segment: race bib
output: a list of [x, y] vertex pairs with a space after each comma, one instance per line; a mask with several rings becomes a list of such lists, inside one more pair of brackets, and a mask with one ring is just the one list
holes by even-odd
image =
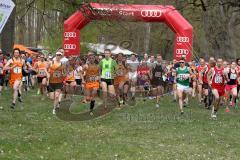
[[232, 74], [231, 72], [230, 79], [237, 79], [237, 75], [236, 74]]
[[220, 75], [216, 75], [215, 79], [215, 83], [218, 84], [224, 83], [223, 82], [223, 77]]
[[177, 76], [179, 80], [182, 80], [180, 81], [184, 80], [184, 76], [185, 78], [184, 74], [178, 74]]
[[98, 77], [96, 76], [89, 76], [88, 78], [88, 82], [94, 82], [98, 81]]
[[13, 73], [18, 74], [22, 73], [22, 68], [20, 67], [16, 67], [14, 68], [13, 69]]
[[111, 73], [112, 72], [107, 71], [105, 74], [105, 78], [108, 79], [112, 78]]
[[164, 74], [162, 78], [163, 78], [163, 81], [166, 81], [167, 79], [167, 78]]
[[53, 73], [53, 77], [56, 78], [60, 78], [62, 74], [61, 75], [61, 71], [56, 71]]
[[73, 77], [74, 75], [74, 73], [73, 72], [69, 72], [67, 75], [70, 77]]
[[3, 73], [3, 69], [1, 67], [0, 69], [0, 75], [4, 74]]
[[120, 69], [120, 71], [119, 69], [116, 73], [117, 76], [123, 76], [124, 75], [124, 71]]
[[160, 78], [162, 76], [161, 72], [155, 72], [155, 77]]
[[46, 74], [44, 70], [39, 70], [39, 75], [41, 76], [45, 76]]

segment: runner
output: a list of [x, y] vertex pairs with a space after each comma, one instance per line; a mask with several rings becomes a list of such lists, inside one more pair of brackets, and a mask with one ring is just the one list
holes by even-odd
[[173, 98], [173, 102], [177, 102], [177, 91], [176, 76], [176, 72], [175, 71], [177, 67], [176, 68], [177, 62], [176, 58], [175, 60], [174, 58], [173, 61], [172, 67], [170, 71], [171, 73], [171, 77], [173, 81], [173, 96], [174, 94]]
[[[37, 72], [35, 70], [29, 69], [29, 78], [31, 83], [31, 87], [34, 89], [37, 79]], [[32, 55], [31, 58], [32, 56], [32, 62], [31, 63], [29, 62], [31, 65], [31, 66], [35, 66], [35, 63], [38, 61], [36, 55]]]
[[[236, 108], [235, 100], [237, 97], [237, 88], [238, 80], [237, 82], [238, 74], [239, 74], [236, 68], [236, 62], [233, 62], [232, 61], [231, 66], [229, 69], [225, 69], [225, 71], [228, 77], [229, 81], [227, 83], [225, 88], [226, 94], [227, 100], [226, 98], [226, 103], [228, 103], [230, 99], [230, 95], [231, 96], [231, 100], [229, 105], [231, 106], [235, 106]], [[230, 110], [228, 106], [228, 104], [226, 104], [226, 112], [229, 112]]]
[[211, 68], [210, 69], [210, 65], [207, 65], [204, 60], [205, 59], [200, 59], [200, 66], [198, 68], [198, 81], [199, 87], [198, 85], [199, 97], [200, 104], [202, 101], [202, 93], [203, 95], [203, 101], [205, 105], [206, 110], [207, 109], [210, 109], [211, 101], [209, 100], [211, 100], [209, 96], [209, 91], [210, 89], [207, 77], [208, 76], [208, 72], [209, 72]]
[[[6, 65], [4, 66], [4, 70], [10, 70], [10, 84], [13, 89], [13, 98], [12, 103], [10, 107], [13, 109], [15, 108], [16, 104], [16, 103], [17, 98], [19, 102], [23, 102], [22, 99], [22, 94], [21, 90], [22, 84], [22, 70], [25, 65], [26, 65], [25, 60], [22, 59], [20, 55], [20, 49], [16, 48], [13, 51], [13, 58], [7, 61]], [[27, 66], [30, 68], [31, 68], [31, 66]]]
[[49, 82], [49, 91], [54, 93], [54, 101], [52, 114], [56, 114], [56, 109], [58, 109], [59, 108], [62, 97], [63, 82], [64, 80], [66, 69], [66, 65], [65, 65], [60, 61], [61, 59], [62, 53], [57, 51], [55, 60], [52, 61], [48, 67], [49, 71], [48, 78]]
[[2, 94], [2, 90], [4, 85], [6, 73], [7, 72], [3, 70], [4, 66], [6, 65], [7, 61], [4, 57], [4, 55], [1, 49], [0, 50], [0, 97]]
[[131, 96], [132, 100], [135, 100], [136, 85], [137, 83], [137, 69], [139, 65], [139, 62], [137, 58], [135, 53], [133, 53], [130, 58], [131, 59], [127, 60], [128, 70], [129, 70], [128, 74], [128, 78], [130, 87]]
[[190, 78], [192, 73], [191, 74], [191, 69], [189, 67], [185, 66], [185, 59], [183, 58], [181, 58], [179, 62], [180, 66], [181, 67], [177, 67], [175, 72], [176, 72], [177, 91], [178, 98], [179, 100], [179, 104], [181, 115], [184, 114], [183, 108], [184, 104], [183, 104], [188, 95], [191, 94], [190, 82]]
[[94, 53], [90, 52], [88, 54], [88, 63], [83, 66], [83, 71], [85, 74], [85, 76], [82, 76], [82, 82], [85, 86], [85, 90], [84, 90], [87, 102], [88, 101], [90, 101], [90, 114], [93, 115], [93, 111], [95, 104], [95, 98], [97, 94], [98, 88], [99, 90], [100, 85], [99, 80], [100, 82], [100, 70], [99, 66], [95, 63], [95, 57]]
[[147, 62], [144, 60], [143, 59], [137, 70], [138, 82], [139, 88], [140, 86], [140, 91], [142, 95], [143, 99], [143, 101], [146, 101], [146, 97], [149, 96], [150, 88], [151, 87], [150, 84], [150, 75], [151, 71], [149, 67], [147, 66]]
[[64, 96], [69, 97], [70, 93], [71, 95], [73, 94], [77, 84], [75, 78], [75, 60], [72, 56], [69, 60], [69, 65], [67, 67], [67, 74], [65, 80], [64, 79], [65, 89], [66, 95]]
[[47, 79], [48, 72], [47, 71], [48, 62], [44, 60], [46, 59], [45, 58], [43, 54], [42, 53], [39, 57], [39, 58], [38, 62], [35, 63], [34, 70], [37, 74], [37, 78], [39, 90], [38, 94], [40, 91], [41, 95], [46, 95]]
[[127, 82], [127, 77], [128, 79], [127, 75], [128, 71], [125, 65], [125, 61], [123, 61], [123, 53], [119, 53], [117, 57], [117, 66], [118, 64], [117, 68], [118, 68], [116, 72], [116, 75], [114, 79], [114, 84], [117, 95], [118, 96], [120, 105], [123, 104], [125, 104], [125, 101], [127, 96], [128, 86], [129, 86]]
[[197, 70], [196, 63], [193, 59], [193, 61], [189, 63], [191, 71], [192, 71], [191, 82], [190, 87], [191, 85], [192, 91], [192, 97], [193, 99], [196, 95], [197, 81]]
[[212, 118], [216, 118], [217, 116], [217, 110], [218, 112], [220, 102], [222, 97], [223, 97], [225, 88], [225, 80], [229, 81], [228, 80], [228, 76], [224, 74], [223, 61], [221, 58], [218, 58], [216, 67], [212, 68], [211, 69], [208, 74], [208, 81], [212, 88], [212, 92], [215, 99], [214, 100], [214, 107], [212, 108], [212, 112], [211, 116]]
[[159, 104], [160, 98], [163, 94], [164, 92], [164, 78], [163, 80], [164, 74], [168, 73], [167, 72], [166, 67], [164, 71], [164, 68], [162, 66], [162, 59], [161, 55], [157, 55], [157, 59], [155, 67], [152, 69], [151, 74], [151, 83], [153, 87], [154, 96], [155, 94], [156, 96], [156, 107], [159, 108]]
[[105, 58], [100, 61], [99, 66], [101, 70], [101, 86], [103, 93], [104, 103], [104, 107], [107, 108], [107, 102], [106, 104], [108, 92], [111, 97], [116, 97], [116, 95], [114, 87], [114, 75], [117, 69], [117, 65], [116, 61], [111, 58], [111, 51], [109, 49], [105, 49], [104, 52]]
[[82, 73], [83, 75], [83, 70], [82, 63], [80, 59], [77, 59], [76, 61], [74, 73], [76, 84], [79, 86], [81, 86], [82, 82], [82, 79], [81, 78], [83, 77]]

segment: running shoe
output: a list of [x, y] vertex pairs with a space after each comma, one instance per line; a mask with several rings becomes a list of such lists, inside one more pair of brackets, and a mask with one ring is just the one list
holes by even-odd
[[226, 113], [229, 113], [230, 111], [231, 110], [227, 107], [225, 110]]

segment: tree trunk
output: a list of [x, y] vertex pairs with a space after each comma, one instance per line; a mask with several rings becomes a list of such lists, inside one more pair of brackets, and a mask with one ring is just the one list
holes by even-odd
[[145, 28], [146, 26], [146, 35], [144, 43], [145, 48], [143, 49], [145, 49], [145, 53], [148, 53], [149, 52], [149, 48], [151, 35], [151, 24], [150, 23], [146, 23]]

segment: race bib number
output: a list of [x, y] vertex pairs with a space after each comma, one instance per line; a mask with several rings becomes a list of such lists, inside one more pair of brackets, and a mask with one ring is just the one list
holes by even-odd
[[155, 72], [155, 77], [160, 78], [162, 76], [161, 72]]
[[117, 76], [123, 76], [124, 75], [124, 71], [120, 69], [120, 71], [119, 69], [116, 73]]
[[105, 74], [105, 78], [108, 79], [108, 78], [112, 78], [111, 73], [112, 72], [107, 71]]
[[74, 73], [73, 72], [69, 72], [67, 75], [70, 77], [73, 77], [74, 75]]
[[45, 76], [46, 74], [44, 70], [39, 70], [39, 75], [41, 76]]
[[53, 73], [53, 77], [56, 78], [60, 78], [61, 76], [62, 75], [60, 71], [56, 71]]
[[220, 75], [216, 75], [215, 79], [215, 83], [218, 84], [224, 83], [223, 82], [223, 77]]
[[178, 74], [179, 81], [180, 80], [182, 81], [188, 79], [190, 75], [188, 74]]
[[180, 81], [184, 80], [184, 74], [178, 74], [177, 76], [179, 80], [182, 80]]
[[164, 74], [163, 76], [163, 81], [166, 81], [167, 79], [167, 78]]
[[230, 77], [230, 79], [237, 79], [237, 75], [235, 74], [231, 74]]
[[16, 67], [14, 68], [13, 69], [13, 73], [18, 74], [22, 73], [22, 68], [20, 67]]
[[3, 69], [1, 67], [0, 69], [0, 75], [4, 74], [3, 73]]
[[94, 82], [98, 81], [98, 77], [96, 76], [89, 76], [88, 78], [88, 82]]

